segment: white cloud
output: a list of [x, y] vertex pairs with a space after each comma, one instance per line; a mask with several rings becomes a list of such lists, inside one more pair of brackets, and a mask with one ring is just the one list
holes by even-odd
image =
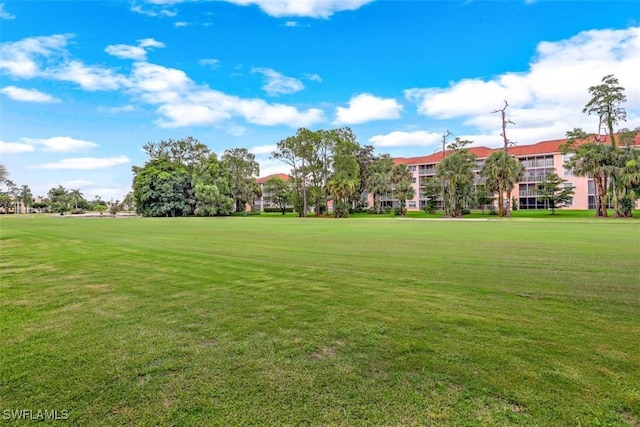
[[98, 196], [103, 200], [107, 201], [110, 200], [123, 200], [127, 193], [132, 191], [131, 187], [106, 187], [104, 188], [91, 188], [84, 190], [85, 198], [92, 199]]
[[236, 109], [249, 122], [255, 124], [268, 126], [277, 125], [284, 125], [294, 128], [303, 127], [307, 127], [324, 119], [324, 115], [322, 110], [314, 108], [309, 109], [303, 112], [298, 111], [296, 108], [281, 104], [270, 104], [260, 99], [252, 99], [248, 100], [239, 100]]
[[98, 111], [103, 112], [115, 114], [115, 113], [130, 112], [135, 110], [135, 106], [128, 104], [130, 105], [126, 105], [117, 107], [98, 107]]
[[31, 78], [41, 74], [41, 66], [46, 65], [52, 56], [59, 56], [64, 49], [71, 35], [53, 35], [51, 36], [32, 37], [13, 42], [7, 42], [0, 44], [0, 69], [17, 78]]
[[[103, 90], [108, 91], [124, 90], [134, 102], [155, 106], [159, 117], [157, 123], [164, 127], [175, 127], [216, 125], [240, 116], [250, 123], [266, 126], [283, 125], [294, 128], [309, 125], [324, 120], [324, 111], [316, 108], [300, 110], [293, 106], [269, 103], [257, 98], [248, 99], [226, 94], [204, 85], [197, 85], [184, 71], [142, 61], [135, 61], [128, 76], [119, 73], [116, 68], [89, 65], [69, 58], [70, 54], [65, 48], [69, 35], [25, 39], [19, 42], [7, 43], [0, 46], [0, 66], [14, 76], [46, 78], [50, 80], [72, 82], [89, 91]], [[299, 81], [268, 69], [262, 69], [271, 79], [265, 87], [273, 93], [283, 93], [297, 90], [302, 85]], [[139, 40], [139, 48], [160, 47], [165, 45], [152, 39]], [[111, 112], [128, 111], [133, 107], [128, 107], [100, 110]], [[232, 133], [243, 131], [241, 126], [234, 125], [229, 128]], [[120, 53], [133, 51], [118, 48]]]
[[74, 152], [83, 151], [99, 147], [99, 144], [93, 142], [67, 137], [58, 136], [45, 139], [29, 138], [21, 138], [25, 142], [34, 145], [39, 145], [44, 147], [45, 151], [56, 152]]
[[73, 35], [66, 34], [26, 38], [16, 42], [8, 42], [0, 44], [0, 69], [17, 78], [27, 78], [42, 77], [54, 80], [73, 82], [88, 90], [113, 90], [118, 89], [126, 85], [126, 78], [111, 69], [95, 66], [88, 66], [78, 61], [69, 60], [66, 46]]
[[186, 91], [193, 86], [193, 82], [189, 78], [183, 71], [177, 69], [169, 68], [145, 62], [146, 63], [135, 63], [131, 79], [135, 91], [143, 93], [148, 101], [152, 103], [159, 102], [166, 102], [179, 99], [179, 94]]
[[130, 163], [130, 159], [125, 156], [116, 156], [118, 157], [106, 158], [97, 158], [93, 157], [64, 159], [60, 161], [31, 166], [29, 168], [42, 169], [61, 169], [84, 170], [104, 169]]
[[62, 182], [63, 187], [72, 188], [86, 188], [91, 186], [94, 184], [92, 181], [80, 180], [69, 180], [71, 181], [66, 181]]
[[438, 144], [441, 140], [441, 135], [437, 133], [433, 133], [425, 131], [415, 131], [411, 132], [401, 131], [394, 131], [387, 134], [372, 136], [369, 140], [374, 146], [381, 147], [397, 147], [420, 146], [429, 146]]
[[295, 21], [287, 21], [285, 24], [286, 27], [298, 27], [299, 25], [299, 23]]
[[145, 60], [147, 53], [145, 49], [138, 46], [134, 46], [121, 44], [115, 45], [110, 45], [105, 48], [106, 52], [111, 55], [122, 59]]
[[279, 160], [273, 159], [267, 156], [260, 156], [256, 155], [256, 160], [260, 165], [260, 176], [263, 177], [271, 175], [280, 173], [289, 174], [291, 173], [291, 167], [285, 163]]
[[355, 10], [364, 5], [374, 0], [273, 0], [224, 0], [231, 3], [243, 6], [256, 5], [269, 15], [276, 17], [293, 16], [323, 18], [327, 18], [337, 12], [348, 10]]
[[636, 78], [640, 66], [640, 26], [622, 30], [594, 30], [582, 32], [571, 38], [554, 42], [542, 42], [538, 44], [535, 56], [532, 60], [528, 71], [521, 73], [505, 73], [490, 80], [470, 79], [453, 82], [448, 88], [415, 88], [404, 91], [407, 99], [416, 102], [420, 113], [440, 119], [464, 118], [464, 124], [478, 130], [476, 135], [469, 134], [470, 139], [489, 141], [500, 140], [500, 116], [491, 112], [504, 106], [504, 99], [510, 103], [506, 114], [517, 125], [508, 127], [507, 134], [509, 139], [523, 143], [531, 143], [544, 139], [557, 138], [573, 127], [582, 127], [588, 131], [597, 131], [597, 120], [580, 113], [589, 98], [588, 87], [599, 84], [602, 77], [608, 74], [614, 74], [625, 89], [628, 101], [625, 105], [628, 115], [628, 122], [622, 126], [632, 127], [640, 126], [640, 80]]
[[15, 19], [15, 15], [12, 14], [8, 12], [4, 9], [5, 3], [0, 3], [0, 19], [5, 19], [10, 20]]
[[159, 107], [156, 111], [165, 119], [157, 121], [160, 126], [168, 128], [173, 128], [191, 126], [200, 126], [215, 123], [232, 117], [229, 112], [204, 105], [182, 103], [180, 104], [165, 104]]
[[189, 26], [189, 23], [184, 21], [178, 21], [174, 23], [175, 28], [176, 27], [184, 27]]
[[220, 61], [218, 59], [214, 59], [210, 58], [212, 59], [202, 59], [198, 61], [198, 64], [203, 66], [207, 66], [211, 68], [212, 69], [216, 69], [219, 65]]
[[266, 93], [272, 96], [276, 96], [280, 94], [288, 94], [297, 92], [304, 89], [304, 85], [300, 80], [286, 76], [272, 69], [266, 68], [253, 68], [250, 72], [262, 74], [265, 78], [266, 83], [262, 88]]
[[322, 77], [315, 73], [308, 73], [303, 76], [307, 79], [307, 80], [317, 82], [322, 82]]
[[106, 90], [116, 90], [127, 86], [128, 82], [127, 78], [111, 69], [97, 66], [88, 66], [78, 61], [71, 61], [56, 69], [50, 70], [48, 73], [51, 78], [63, 81], [67, 81], [78, 84], [84, 89], [91, 91]]
[[161, 48], [165, 47], [164, 43], [159, 42], [151, 38], [139, 40], [139, 44], [135, 46], [123, 44], [110, 45], [105, 48], [106, 52], [111, 55], [123, 59], [131, 59], [137, 61], [142, 61], [146, 60], [147, 52], [148, 48]]
[[27, 152], [31, 152], [35, 150], [34, 146], [26, 143], [8, 142], [0, 141], [0, 154], [18, 154]]
[[154, 7], [151, 9], [147, 8], [143, 9], [140, 5], [132, 4], [131, 11], [152, 17], [173, 17], [177, 15], [177, 12], [168, 9], [164, 9], [156, 6], [166, 4], [177, 3], [184, 1], [182, 0], [178, 0], [178, 1], [162, 3], [150, 1], [149, 3], [156, 7]]
[[337, 107], [335, 124], [358, 124], [376, 120], [387, 120], [399, 118], [403, 107], [393, 98], [383, 99], [367, 93], [362, 93], [352, 98], [349, 102], [349, 107]]
[[0, 88], [0, 92], [6, 95], [12, 99], [18, 101], [28, 102], [47, 103], [55, 103], [60, 102], [60, 100], [48, 94], [42, 92], [35, 89], [25, 89], [14, 86], [8, 86], [1, 89]]
[[145, 48], [153, 47], [154, 48], [164, 48], [165, 44], [156, 40], [152, 38], [146, 38], [144, 39], [138, 40], [139, 44], [140, 47]]
[[270, 154], [277, 149], [277, 145], [275, 144], [270, 144], [268, 145], [264, 145], [256, 146], [252, 147], [249, 151], [254, 154], [257, 155]]
[[267, 126], [282, 125], [293, 127], [308, 126], [324, 119], [323, 110], [311, 108], [305, 111], [300, 111], [294, 107], [281, 104], [272, 104], [260, 99], [246, 99], [224, 93], [205, 86], [196, 85], [183, 71], [148, 63], [135, 63], [131, 79], [132, 87], [131, 91], [147, 103], [159, 105], [157, 111], [161, 117], [157, 123], [163, 127], [172, 128], [196, 125], [201, 126], [215, 124], [240, 116], [250, 123]]

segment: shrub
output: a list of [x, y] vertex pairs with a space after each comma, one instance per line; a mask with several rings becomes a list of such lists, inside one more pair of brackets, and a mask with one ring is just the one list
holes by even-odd
[[[275, 207], [266, 207], [262, 210], [266, 213], [281, 213], [282, 211], [282, 209]], [[293, 212], [293, 208], [291, 207], [287, 207], [286, 209], [285, 207], [285, 212], [289, 213]]]
[[350, 205], [341, 201], [339, 201], [335, 204], [333, 214], [335, 218], [345, 218], [348, 216]]
[[246, 211], [244, 212], [235, 212], [230, 215], [233, 216], [244, 216], [242, 217], [251, 216], [256, 216], [261, 214], [261, 212], [255, 211]]
[[76, 208], [71, 211], [71, 213], [72, 215], [77, 214], [84, 214], [85, 212], [85, 210], [80, 208]]

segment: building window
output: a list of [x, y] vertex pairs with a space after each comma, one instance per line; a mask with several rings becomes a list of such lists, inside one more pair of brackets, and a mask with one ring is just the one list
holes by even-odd
[[417, 202], [415, 200], [412, 200], [408, 201], [408, 207], [411, 208], [416, 208], [417, 206]]
[[564, 164], [565, 164], [569, 161], [570, 161], [573, 156], [573, 153], [570, 153], [563, 156], [563, 172], [564, 176], [573, 176], [573, 173], [571, 169], [564, 168]]
[[[568, 182], [566, 183], [564, 183], [564, 189], [571, 189], [573, 188], [573, 184]], [[573, 206], [574, 202], [572, 197], [571, 199], [567, 201], [566, 206]]]

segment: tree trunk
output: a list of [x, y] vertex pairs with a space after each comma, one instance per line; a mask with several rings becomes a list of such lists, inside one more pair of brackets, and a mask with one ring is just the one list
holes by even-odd
[[498, 206], [499, 216], [501, 217], [505, 216], [504, 209], [503, 188], [503, 182], [501, 178], [499, 178], [498, 181]]
[[606, 207], [606, 200], [605, 195], [606, 195], [604, 183], [604, 179], [600, 173], [594, 177], [597, 187], [597, 191], [596, 200], [597, 204], [596, 217], [607, 217], [608, 215]]
[[306, 182], [305, 171], [305, 167], [304, 158], [302, 161], [302, 175], [301, 180], [302, 178], [303, 199], [303, 210], [302, 217], [306, 217], [307, 211], [307, 199]]

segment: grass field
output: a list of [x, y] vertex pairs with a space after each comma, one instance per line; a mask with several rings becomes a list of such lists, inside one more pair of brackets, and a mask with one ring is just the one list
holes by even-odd
[[1, 319], [0, 418], [24, 426], [8, 410], [69, 411], [63, 425], [95, 426], [132, 425], [466, 425], [640, 425], [640, 225], [637, 220], [535, 219], [476, 221], [427, 221], [394, 219], [202, 218], [151, 219], [40, 217], [0, 217]]

